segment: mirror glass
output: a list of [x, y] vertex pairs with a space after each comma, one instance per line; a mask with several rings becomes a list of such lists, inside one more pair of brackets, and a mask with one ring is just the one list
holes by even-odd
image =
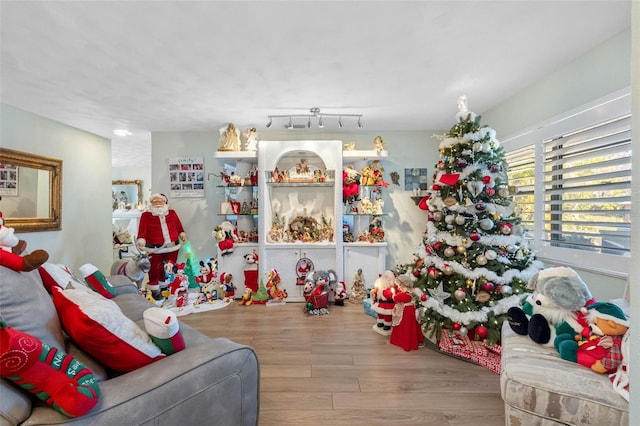
[[142, 208], [142, 180], [114, 180], [112, 183], [112, 202], [113, 210], [125, 210], [138, 209]]
[[0, 205], [5, 225], [14, 228], [16, 232], [29, 232], [61, 230], [61, 198], [62, 160], [37, 155], [8, 149], [0, 148], [0, 194], [2, 198]]

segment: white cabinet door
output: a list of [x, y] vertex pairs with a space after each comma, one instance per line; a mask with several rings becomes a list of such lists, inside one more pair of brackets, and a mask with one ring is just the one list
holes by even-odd
[[372, 288], [379, 275], [385, 271], [386, 244], [368, 244], [364, 245], [352, 244], [345, 244], [344, 249], [344, 280], [349, 291], [354, 277], [359, 269], [362, 269], [364, 279], [366, 288]]
[[313, 263], [315, 270], [333, 270], [338, 274], [340, 273], [336, 268], [335, 246], [304, 248], [297, 248], [292, 245], [288, 247], [269, 248], [266, 252], [266, 264], [261, 267], [264, 277], [268, 270], [276, 269], [280, 275], [281, 281], [280, 289], [287, 291], [288, 296], [287, 301], [296, 302], [304, 301], [302, 285], [297, 285], [297, 266], [300, 259], [304, 257], [309, 258]]

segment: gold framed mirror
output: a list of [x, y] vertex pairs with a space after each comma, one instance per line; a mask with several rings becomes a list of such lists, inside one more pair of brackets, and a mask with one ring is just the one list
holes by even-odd
[[138, 208], [138, 205], [143, 202], [142, 193], [142, 180], [112, 180], [112, 198], [113, 210], [129, 210]]
[[4, 148], [0, 148], [0, 194], [2, 198], [0, 209], [3, 213], [4, 224], [15, 229], [17, 233], [61, 230], [62, 190], [62, 160]]

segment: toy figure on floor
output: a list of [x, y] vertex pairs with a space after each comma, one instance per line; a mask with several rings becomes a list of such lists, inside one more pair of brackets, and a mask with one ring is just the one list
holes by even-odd
[[178, 215], [173, 209], [169, 209], [167, 197], [163, 194], [156, 193], [151, 196], [151, 205], [150, 210], [142, 213], [139, 223], [137, 245], [140, 250], [148, 252], [151, 264], [148, 274], [149, 280], [146, 287], [151, 290], [153, 295], [157, 300], [161, 299], [160, 282], [164, 277], [164, 266], [166, 262], [176, 263], [181, 243], [187, 242], [187, 236]]
[[351, 289], [351, 292], [348, 299], [350, 303], [363, 303], [364, 299], [367, 298], [367, 292], [365, 286], [364, 280], [362, 276], [363, 272], [361, 268], [359, 268], [354, 278]]
[[336, 283], [334, 291], [334, 304], [337, 306], [344, 306], [344, 299], [345, 301], [347, 291], [345, 283], [342, 281], [340, 281]]
[[245, 280], [244, 282], [245, 288], [249, 289], [254, 295], [258, 290], [259, 285], [258, 282], [258, 255], [254, 250], [252, 253], [248, 253], [243, 256], [245, 261], [244, 271], [244, 276]]
[[395, 277], [392, 271], [385, 271], [376, 281], [371, 292], [372, 304], [372, 308], [377, 314], [377, 323], [374, 327], [374, 331], [387, 336], [391, 333], [393, 309], [395, 304], [394, 299], [396, 288], [394, 283]]
[[413, 282], [408, 275], [400, 275], [394, 280], [398, 290], [394, 298], [395, 303], [392, 320], [392, 331], [390, 337], [390, 343], [403, 348], [405, 351], [416, 350], [423, 344], [424, 340], [420, 325], [416, 319], [416, 309], [411, 292], [413, 288]]
[[36, 269], [46, 262], [49, 256], [47, 252], [43, 250], [36, 250], [29, 254], [22, 255], [26, 248], [26, 242], [17, 238], [14, 233], [14, 229], [3, 225], [2, 212], [0, 212], [0, 264], [17, 272], [28, 272]]

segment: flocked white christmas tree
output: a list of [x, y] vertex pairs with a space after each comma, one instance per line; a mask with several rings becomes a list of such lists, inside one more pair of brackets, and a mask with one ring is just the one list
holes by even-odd
[[480, 125], [480, 117], [467, 109], [466, 97], [460, 97], [457, 122], [446, 134], [438, 136], [440, 155], [428, 194], [421, 203], [427, 211], [427, 227], [413, 261], [397, 268], [397, 273], [411, 273], [416, 281], [414, 285], [418, 290], [419, 320], [426, 336], [434, 343], [444, 330], [493, 344], [499, 343], [501, 327], [509, 307], [521, 304], [528, 291], [526, 286], [530, 277], [543, 266], [537, 261], [524, 234], [512, 195], [516, 189], [509, 186], [505, 156], [494, 129]]

